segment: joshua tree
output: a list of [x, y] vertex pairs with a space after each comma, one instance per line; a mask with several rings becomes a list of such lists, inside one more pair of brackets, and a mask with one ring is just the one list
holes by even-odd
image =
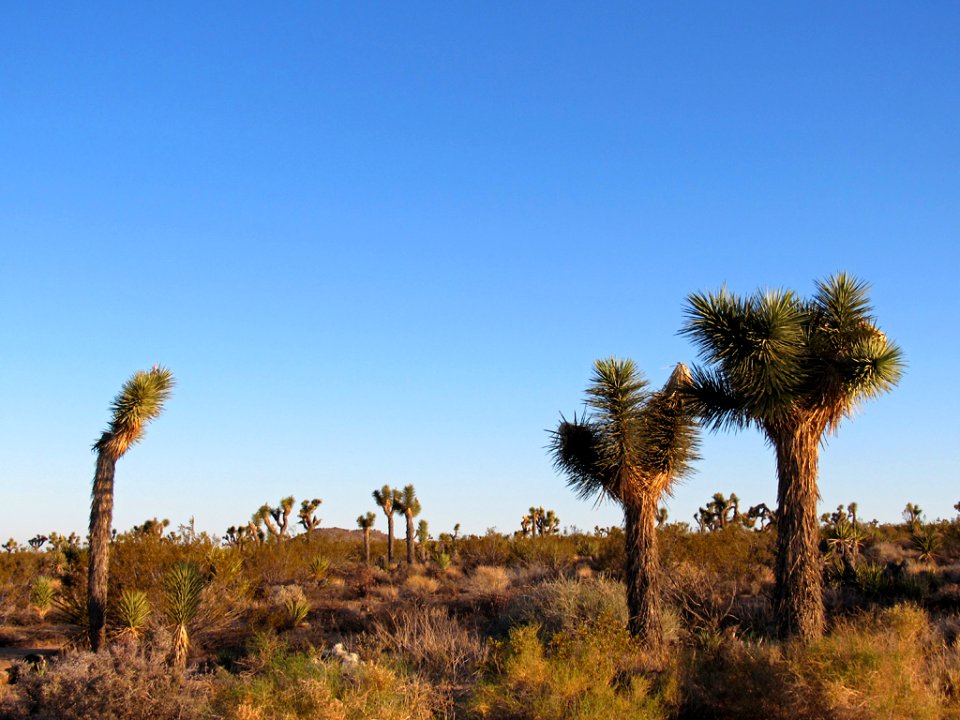
[[3, 549], [8, 553], [14, 552], [19, 549], [19, 545], [14, 538], [10, 538], [3, 546]]
[[695, 422], [687, 410], [680, 391], [690, 383], [689, 371], [679, 363], [663, 389], [651, 394], [646, 389], [647, 383], [632, 360], [610, 359], [595, 362], [593, 381], [587, 391], [587, 403], [595, 415], [563, 420], [552, 434], [551, 449], [557, 469], [566, 475], [570, 486], [584, 499], [601, 493], [623, 506], [626, 531], [626, 578], [630, 633], [646, 641], [656, 655], [662, 648], [662, 633], [659, 554], [657, 544], [656, 521], [659, 502], [675, 482], [690, 471], [690, 463], [695, 457], [696, 433]]
[[416, 534], [420, 558], [420, 562], [426, 562], [427, 552], [427, 544], [430, 539], [428, 522], [422, 518], [418, 524]]
[[406, 520], [406, 530], [407, 564], [411, 566], [414, 562], [414, 540], [415, 532], [413, 519], [421, 512], [421, 505], [416, 495], [414, 485], [410, 484], [405, 486], [394, 502], [397, 511], [404, 515]]
[[264, 523], [267, 529], [277, 542], [281, 541], [286, 535], [289, 523], [289, 518], [295, 502], [294, 496], [288, 496], [281, 499], [280, 504], [276, 507], [272, 507], [268, 504], [262, 505], [254, 516]]
[[39, 550], [49, 539], [46, 535], [38, 534], [32, 538], [28, 540], [28, 544], [35, 550]]
[[821, 636], [824, 627], [823, 588], [816, 507], [819, 448], [827, 432], [832, 431], [863, 402], [891, 389], [899, 380], [903, 367], [901, 350], [877, 328], [869, 301], [867, 284], [843, 272], [817, 284], [813, 298], [803, 299], [789, 291], [769, 291], [742, 298], [726, 291], [693, 294], [688, 298], [687, 319], [682, 332], [693, 339], [707, 367], [695, 369], [691, 395], [703, 423], [714, 430], [759, 427], [776, 452], [778, 487], [776, 582], [774, 602], [779, 634], [809, 640]]
[[376, 517], [373, 512], [368, 512], [364, 515], [357, 517], [357, 524], [363, 530], [364, 555], [366, 564], [370, 565], [370, 531], [374, 524]]
[[298, 514], [298, 523], [303, 526], [309, 538], [313, 530], [320, 525], [321, 519], [314, 514], [322, 502], [318, 497], [311, 500], [303, 500]]
[[155, 366], [151, 371], [138, 371], [126, 382], [111, 405], [112, 417], [110, 424], [93, 447], [98, 456], [92, 494], [89, 534], [89, 570], [88, 593], [89, 632], [91, 645], [94, 651], [99, 651], [105, 640], [105, 616], [109, 568], [109, 558], [116, 463], [131, 447], [142, 439], [147, 425], [161, 413], [165, 402], [169, 399], [174, 383], [173, 375], [168, 369]]
[[388, 524], [388, 534], [387, 559], [388, 563], [393, 563], [394, 525], [394, 520], [393, 516], [396, 510], [395, 506], [400, 497], [400, 491], [392, 489], [389, 485], [385, 485], [379, 490], [374, 490], [372, 495], [376, 503], [383, 511], [386, 516]]
[[851, 517], [852, 524], [855, 530], [857, 527], [857, 517], [858, 505], [855, 501], [848, 504], [847, 509]]
[[923, 510], [919, 505], [909, 502], [906, 505], [902, 514], [911, 530], [916, 530], [921, 524], [921, 518], [923, 514]]
[[169, 519], [158, 520], [157, 518], [147, 519], [142, 525], [135, 526], [132, 531], [135, 536], [145, 537], [162, 538], [165, 529], [170, 525]]

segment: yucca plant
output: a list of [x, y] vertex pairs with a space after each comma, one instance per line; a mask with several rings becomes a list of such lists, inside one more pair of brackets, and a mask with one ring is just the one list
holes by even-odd
[[914, 547], [919, 553], [918, 559], [925, 562], [935, 562], [937, 555], [942, 543], [941, 538], [936, 528], [931, 525], [919, 527], [912, 535], [912, 542]]
[[819, 527], [817, 515], [819, 451], [825, 437], [864, 402], [892, 389], [899, 382], [904, 366], [901, 350], [877, 326], [869, 300], [867, 284], [843, 272], [818, 283], [813, 298], [803, 299], [790, 291], [766, 291], [742, 298], [723, 289], [716, 293], [695, 293], [688, 297], [687, 320], [681, 332], [692, 338], [707, 366], [694, 368], [691, 395], [703, 423], [714, 430], [758, 427], [776, 453], [778, 481], [777, 542], [774, 606], [779, 634], [811, 641], [821, 635], [825, 625]]
[[309, 566], [310, 574], [314, 581], [318, 583], [323, 583], [326, 579], [328, 575], [330, 566], [330, 560], [320, 555], [316, 555], [311, 559]]
[[690, 472], [697, 442], [696, 424], [684, 400], [683, 390], [691, 382], [687, 367], [679, 363], [661, 391], [653, 393], [646, 391], [647, 383], [633, 361], [611, 358], [595, 362], [593, 379], [587, 390], [587, 403], [595, 415], [568, 420], [562, 418], [558, 428], [551, 435], [551, 448], [555, 465], [567, 478], [568, 485], [584, 499], [598, 495], [613, 499], [623, 507], [626, 530], [626, 582], [630, 633], [646, 642], [655, 656], [659, 654], [663, 644], [662, 603], [660, 587], [660, 565], [656, 525], [658, 505], [663, 497], [679, 479]]
[[306, 598], [302, 596], [296, 597], [291, 596], [285, 599], [283, 603], [287, 618], [290, 627], [297, 627], [304, 623], [310, 611], [310, 606]]
[[116, 604], [116, 625], [115, 636], [119, 638], [131, 638], [138, 641], [146, 630], [151, 609], [146, 592], [124, 588]]
[[165, 574], [163, 582], [164, 615], [173, 628], [173, 660], [175, 665], [181, 667], [185, 666], [190, 646], [190, 626], [198, 614], [203, 590], [205, 583], [197, 566], [192, 562], [181, 561], [174, 564]]
[[96, 472], [93, 485], [89, 533], [88, 607], [90, 644], [95, 652], [100, 650], [105, 640], [105, 632], [110, 545], [114, 495], [115, 464], [129, 449], [143, 438], [147, 425], [161, 414], [164, 405], [171, 395], [175, 380], [170, 370], [155, 365], [151, 371], [138, 371], [123, 386], [111, 405], [112, 417], [108, 428], [94, 445], [97, 456]]
[[52, 608], [56, 597], [56, 589], [53, 580], [49, 577], [44, 575], [40, 575], [36, 577], [31, 586], [29, 598], [32, 606], [42, 621]]

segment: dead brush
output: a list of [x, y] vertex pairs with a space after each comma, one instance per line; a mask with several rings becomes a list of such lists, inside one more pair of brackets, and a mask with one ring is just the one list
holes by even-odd
[[427, 606], [403, 609], [387, 620], [376, 622], [365, 639], [365, 645], [374, 652], [385, 652], [412, 666], [435, 681], [460, 685], [473, 678], [479, 665], [485, 660], [487, 653], [486, 644], [478, 634], [465, 628], [443, 608]]
[[736, 582], [731, 580], [721, 581], [716, 574], [687, 562], [682, 562], [664, 573], [664, 587], [669, 598], [684, 619], [686, 625], [694, 635], [701, 636], [705, 633], [717, 633], [725, 626], [737, 620], [733, 613], [738, 595]]

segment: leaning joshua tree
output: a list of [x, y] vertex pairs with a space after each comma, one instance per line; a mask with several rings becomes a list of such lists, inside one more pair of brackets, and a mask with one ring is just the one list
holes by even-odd
[[142, 439], [147, 425], [161, 413], [165, 402], [171, 395], [174, 379], [170, 370], [156, 366], [152, 370], [136, 372], [124, 385], [110, 407], [113, 415], [109, 427], [92, 447], [98, 455], [93, 485], [89, 534], [89, 572], [88, 595], [89, 633], [91, 647], [98, 652], [105, 642], [105, 616], [109, 570], [109, 558], [116, 463], [130, 447]]
[[406, 520], [406, 534], [407, 564], [411, 566], [414, 562], [414, 540], [415, 532], [413, 520], [421, 511], [421, 505], [417, 496], [413, 484], [406, 485], [394, 502], [396, 510], [404, 516]]
[[686, 406], [681, 391], [691, 380], [687, 367], [679, 363], [663, 389], [654, 393], [646, 391], [647, 383], [632, 361], [612, 358], [595, 362], [593, 381], [587, 391], [587, 403], [594, 413], [569, 421], [562, 419], [556, 431], [551, 432], [551, 449], [556, 467], [567, 476], [568, 484], [584, 499], [599, 494], [613, 499], [624, 508], [626, 535], [626, 578], [630, 633], [646, 642], [655, 655], [661, 652], [663, 640], [661, 612], [660, 573], [656, 526], [659, 502], [677, 480], [689, 473], [696, 449], [696, 424]]
[[395, 507], [400, 497], [400, 491], [392, 489], [389, 485], [384, 485], [381, 490], [374, 490], [372, 495], [376, 503], [383, 511], [386, 516], [388, 524], [388, 547], [387, 562], [392, 564], [393, 560], [394, 530], [394, 514], [397, 508]]
[[823, 588], [816, 505], [819, 450], [827, 432], [832, 431], [863, 402], [891, 389], [899, 380], [903, 367], [901, 350], [877, 327], [869, 301], [867, 284], [843, 272], [817, 284], [813, 298], [804, 299], [789, 291], [766, 291], [744, 298], [725, 291], [692, 294], [688, 299], [687, 320], [681, 332], [692, 338], [708, 367], [695, 369], [691, 396], [703, 423], [714, 430], [755, 426], [763, 432], [775, 452], [778, 478], [777, 542], [775, 612], [780, 636], [811, 640], [821, 635], [824, 627]]

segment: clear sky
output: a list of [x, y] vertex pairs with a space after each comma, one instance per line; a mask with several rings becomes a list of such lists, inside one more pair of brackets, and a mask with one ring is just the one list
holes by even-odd
[[[955, 304], [960, 214], [960, 5], [952, 2], [398, 3], [6, 2], [0, 13], [0, 302], [5, 340], [0, 357], [0, 537], [86, 529], [94, 457], [89, 448], [107, 423], [109, 402], [132, 371], [161, 362], [179, 379], [167, 411], [118, 465], [115, 523], [122, 530], [155, 515], [220, 533], [281, 496], [322, 497], [323, 525], [352, 527], [381, 484], [415, 483], [432, 530], [513, 530], [531, 503], [555, 509], [563, 522], [584, 528], [620, 522], [617, 508], [578, 502], [552, 468], [543, 446], [559, 415], [579, 409], [595, 357], [632, 356], [658, 386], [676, 361], [696, 358], [679, 330], [686, 294], [726, 284], [737, 292], [782, 285], [809, 295], [814, 280], [844, 269], [871, 282], [879, 323], [904, 349], [909, 367], [900, 387], [841, 428], [820, 457], [823, 510], [856, 499], [864, 516], [895, 520], [909, 499], [934, 516], [950, 517], [960, 496], [956, 366], [959, 323]], [[736, 492], [746, 503], [775, 500], [774, 459], [756, 432], [707, 437], [698, 472], [668, 503], [672, 519], [688, 519], [715, 491]]]

